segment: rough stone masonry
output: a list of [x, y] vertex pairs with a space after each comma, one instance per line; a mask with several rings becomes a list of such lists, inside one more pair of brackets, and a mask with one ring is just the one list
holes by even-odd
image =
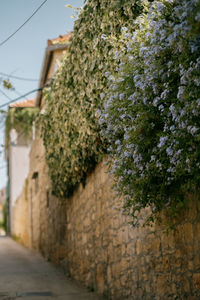
[[[39, 134], [32, 147], [30, 159], [30, 172], [27, 182], [28, 193], [25, 198], [25, 189], [16, 204], [15, 225], [15, 235], [27, 246], [40, 252], [48, 259], [54, 261], [63, 266], [70, 276], [81, 282], [91, 290], [95, 290], [111, 299], [118, 300], [126, 299], [137, 300], [148, 300], [182, 299], [195, 300], [200, 299], [200, 203], [195, 195], [191, 197], [190, 208], [183, 212], [177, 223], [176, 231], [172, 231], [167, 235], [160, 227], [155, 225], [151, 228], [132, 228], [128, 223], [129, 219], [114, 208], [119, 201], [112, 189], [112, 178], [107, 172], [104, 162], [100, 163], [92, 173], [88, 174], [85, 188], [81, 184], [70, 199], [59, 200], [51, 195], [47, 168], [44, 158], [44, 147], [38, 142]], [[36, 171], [38, 171], [37, 186], [32, 174]], [[25, 214], [22, 219], [19, 210]]]

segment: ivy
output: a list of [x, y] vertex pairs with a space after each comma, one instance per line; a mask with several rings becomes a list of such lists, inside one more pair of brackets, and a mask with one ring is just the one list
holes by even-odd
[[131, 1], [113, 0], [88, 0], [75, 23], [73, 32], [68, 51], [50, 86], [45, 93], [45, 112], [41, 119], [42, 129], [42, 135], [46, 151], [46, 158], [52, 183], [53, 193], [60, 197], [65, 197], [70, 195], [78, 184], [85, 179], [87, 172], [94, 167], [95, 164], [101, 160], [107, 148], [106, 138], [102, 138], [100, 134], [100, 127], [98, 123], [99, 115], [97, 110], [102, 109], [102, 98], [108, 89], [109, 85], [109, 81], [104, 72], [113, 72], [117, 66], [116, 62], [113, 58], [115, 49], [112, 41], [119, 38], [121, 27], [126, 26], [131, 30], [135, 29], [134, 21], [137, 16], [140, 15], [144, 7], [144, 1], [140, 0]]
[[168, 213], [172, 220], [188, 203], [187, 194], [198, 190], [200, 185], [200, 97], [200, 36], [199, 32], [200, 24], [200, 0], [159, 0], [149, 5], [148, 13], [140, 15], [134, 22], [136, 30], [132, 31], [127, 27], [122, 27], [121, 48], [117, 45], [115, 56], [118, 66], [116, 70], [110, 74], [110, 90], [105, 96], [105, 102], [99, 123], [102, 127], [102, 136], [107, 138], [110, 144], [109, 148], [111, 173], [114, 175], [118, 192], [125, 198], [124, 211], [129, 213], [133, 218], [133, 224], [138, 225], [137, 213], [145, 207], [151, 207], [151, 216], [145, 221], [148, 223], [155, 220], [163, 209]]

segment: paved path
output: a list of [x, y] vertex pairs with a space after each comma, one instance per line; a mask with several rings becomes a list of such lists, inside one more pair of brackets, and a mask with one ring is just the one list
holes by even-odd
[[0, 237], [0, 300], [74, 300], [104, 300], [101, 297], [89, 292], [82, 288], [72, 281], [66, 278], [62, 271], [50, 263], [45, 261], [42, 257], [23, 247], [7, 237]]

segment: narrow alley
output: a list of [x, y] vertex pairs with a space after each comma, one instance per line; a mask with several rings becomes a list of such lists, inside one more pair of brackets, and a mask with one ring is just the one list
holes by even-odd
[[99, 300], [103, 298], [79, 286], [64, 275], [62, 271], [50, 263], [46, 261], [40, 256], [18, 244], [8, 237], [0, 237], [0, 300], [13, 300], [17, 299], [28, 300], [51, 300], [55, 299], [62, 300]]

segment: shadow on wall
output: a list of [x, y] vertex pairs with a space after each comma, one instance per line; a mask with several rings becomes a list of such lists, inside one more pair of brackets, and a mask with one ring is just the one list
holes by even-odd
[[6, 204], [4, 203], [2, 204], [0, 204], [0, 236], [6, 236], [6, 229], [7, 219], [6, 208]]

